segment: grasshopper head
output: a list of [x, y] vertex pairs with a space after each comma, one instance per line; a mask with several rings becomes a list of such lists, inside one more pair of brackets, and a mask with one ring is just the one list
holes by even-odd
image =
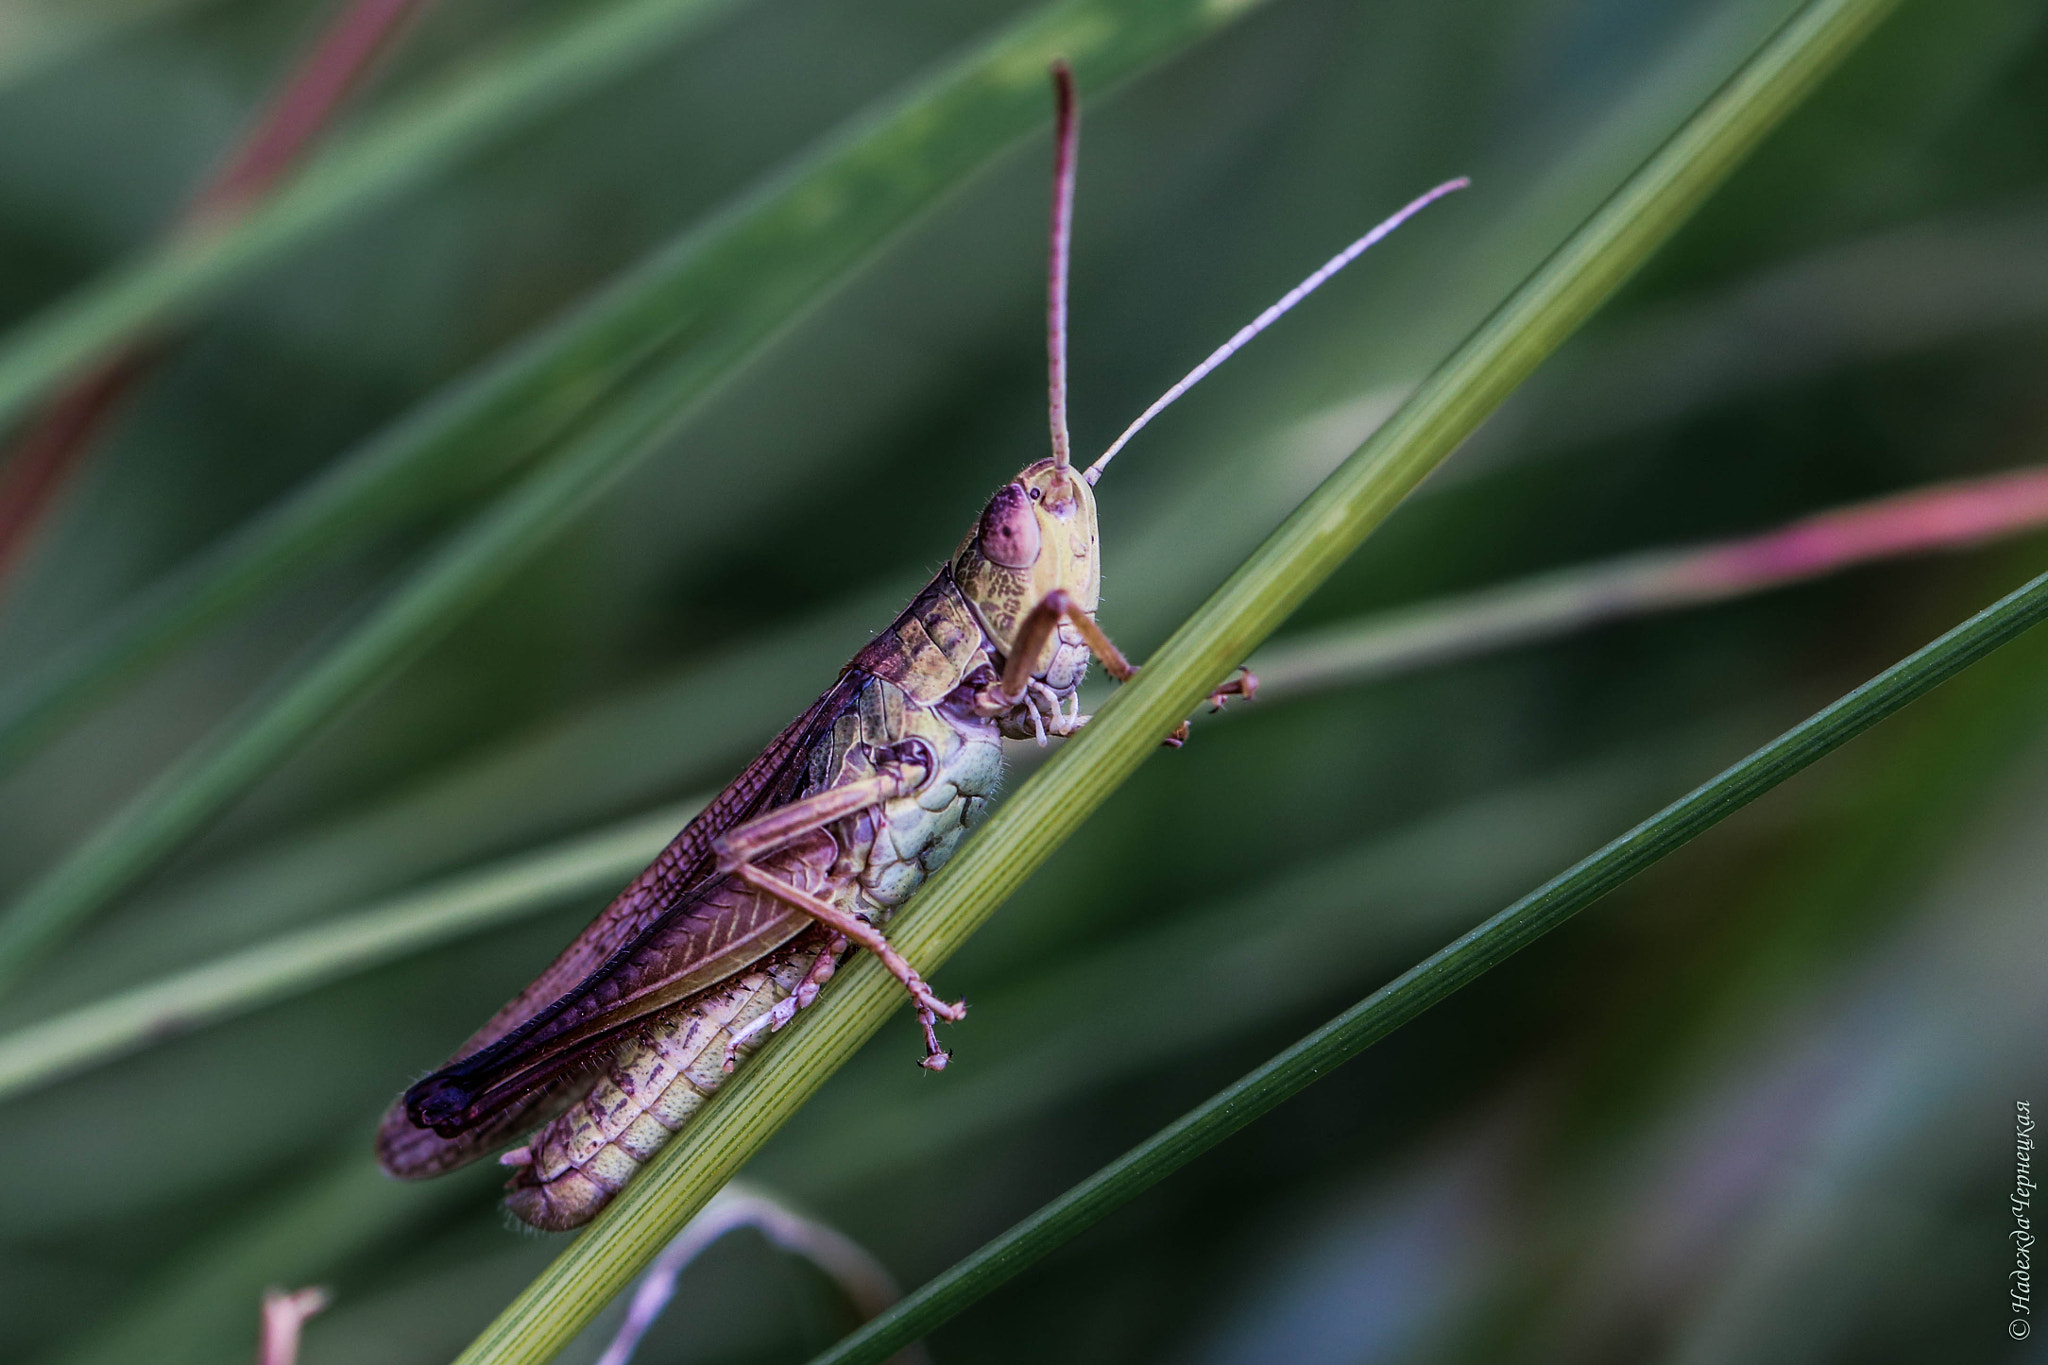
[[997, 646], [1007, 654], [1025, 615], [1055, 589], [1063, 589], [1091, 614], [1099, 601], [1099, 548], [1095, 505], [1091, 489], [1076, 469], [1045, 458], [1027, 467], [992, 497], [973, 531], [965, 538], [952, 561], [955, 579]]

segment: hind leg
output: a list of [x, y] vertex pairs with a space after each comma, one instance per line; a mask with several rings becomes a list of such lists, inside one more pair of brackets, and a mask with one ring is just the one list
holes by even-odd
[[731, 875], [805, 913], [843, 937], [876, 955], [911, 995], [927, 1034], [928, 1052], [922, 1064], [933, 1071], [943, 1069], [950, 1057], [938, 1044], [934, 1027], [937, 1017], [956, 1022], [965, 1016], [965, 1002], [946, 1003], [936, 996], [925, 981], [875, 926], [810, 894], [755, 865], [744, 863], [733, 869]]

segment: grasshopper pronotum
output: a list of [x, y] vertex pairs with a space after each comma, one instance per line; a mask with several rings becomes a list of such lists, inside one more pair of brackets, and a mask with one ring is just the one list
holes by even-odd
[[[942, 1001], [881, 934], [881, 927], [977, 821], [1000, 783], [1003, 740], [1068, 736], [1084, 724], [1077, 692], [1092, 654], [1121, 682], [1136, 671], [1094, 620], [1099, 594], [1099, 544], [1092, 488], [1110, 459], [1153, 417], [1343, 266], [1463, 179], [1433, 188], [1353, 243], [1262, 313], [1157, 400], [1084, 472], [1072, 468], [1066, 424], [1066, 300], [1077, 125], [1072, 77], [1063, 63], [1052, 70], [1057, 106], [1048, 283], [1050, 457], [1030, 464], [993, 496], [955, 554], [893, 624], [860, 652], [816, 703], [789, 725], [526, 990], [498, 1012], [444, 1066], [409, 1089], [383, 1118], [377, 1151], [386, 1171], [421, 1179], [467, 1164], [524, 1132], [528, 1141], [500, 1159], [513, 1169], [508, 1206], [533, 1226], [560, 1230], [586, 1223], [715, 1090], [741, 1057], [813, 1001], [853, 945], [877, 954], [910, 994], [927, 1037], [926, 1068], [946, 1066], [935, 1023], [962, 1019], [965, 1004]], [[1248, 674], [1218, 686], [1211, 701], [1254, 691]]]

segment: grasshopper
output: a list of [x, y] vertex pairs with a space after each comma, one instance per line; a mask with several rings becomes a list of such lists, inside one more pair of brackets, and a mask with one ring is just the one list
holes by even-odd
[[[1255, 319], [1156, 401], [1084, 472], [1072, 467], [1066, 420], [1066, 314], [1077, 125], [1073, 78], [1063, 63], [1053, 67], [1056, 117], [1047, 314], [1051, 456], [1031, 463], [994, 494], [949, 561], [901, 615], [848, 664], [834, 684], [729, 784], [528, 988], [494, 1015], [447, 1064], [409, 1088], [383, 1119], [376, 1144], [383, 1168], [404, 1179], [437, 1176], [530, 1134], [499, 1160], [513, 1169], [507, 1203], [516, 1216], [543, 1230], [583, 1225], [707, 1100], [741, 1059], [813, 1001], [855, 945], [878, 956], [910, 995], [924, 1031], [928, 1070], [948, 1064], [935, 1027], [964, 1017], [965, 1003], [943, 1001], [882, 934], [882, 927], [980, 819], [1000, 784], [1004, 738], [1045, 742], [1084, 726], [1077, 693], [1092, 654], [1120, 682], [1137, 671], [1096, 622], [1100, 551], [1093, 487], [1111, 458], [1154, 416], [1365, 249], [1462, 180], [1432, 189], [1351, 245]], [[1254, 694], [1255, 680], [1246, 671], [1212, 692], [1211, 703]]]

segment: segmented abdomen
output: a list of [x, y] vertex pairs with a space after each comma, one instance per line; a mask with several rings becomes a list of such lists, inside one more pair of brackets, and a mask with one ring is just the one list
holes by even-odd
[[[525, 1222], [545, 1230], [565, 1230], [585, 1224], [666, 1141], [686, 1123], [726, 1078], [723, 1064], [735, 1033], [795, 992], [826, 943], [824, 932], [813, 929], [752, 968], [649, 1023], [639, 1038], [612, 1058], [589, 1095], [536, 1133], [526, 1150], [531, 1158], [515, 1178], [506, 1205]], [[737, 1053], [744, 1057], [768, 1035], [762, 1031], [742, 1044]]]
[[[506, 1202], [516, 1216], [537, 1227], [558, 1231], [586, 1223], [676, 1131], [680, 1130], [726, 1078], [723, 1065], [733, 1034], [795, 993], [829, 936], [815, 927], [739, 975], [657, 1017], [610, 1061], [590, 1094], [536, 1133]], [[873, 771], [867, 755], [914, 737], [936, 762], [920, 790], [838, 822], [832, 832], [839, 856], [811, 892], [879, 927], [953, 851], [967, 828], [975, 824], [1001, 780], [1002, 750], [993, 720], [904, 705], [893, 683], [871, 680], [829, 744], [813, 758], [815, 788]], [[742, 1058], [769, 1035], [762, 1029], [738, 1051]]]

